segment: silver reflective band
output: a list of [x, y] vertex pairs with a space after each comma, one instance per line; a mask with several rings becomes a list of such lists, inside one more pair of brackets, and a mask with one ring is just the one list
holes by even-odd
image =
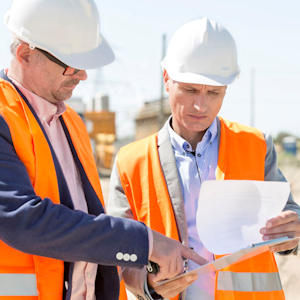
[[0, 274], [0, 297], [3, 296], [38, 296], [36, 279], [36, 275], [34, 274]]
[[282, 290], [282, 287], [279, 275], [277, 272], [273, 273], [250, 273], [238, 272], [220, 271], [218, 277], [218, 290], [232, 291], [251, 292], [259, 292], [278, 291]]

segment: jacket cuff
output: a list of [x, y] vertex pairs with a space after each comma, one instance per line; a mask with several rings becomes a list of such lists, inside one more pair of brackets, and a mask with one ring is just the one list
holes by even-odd
[[298, 253], [298, 245], [294, 248], [289, 250], [278, 252], [278, 254], [283, 255], [291, 255], [289, 254], [297, 255]]

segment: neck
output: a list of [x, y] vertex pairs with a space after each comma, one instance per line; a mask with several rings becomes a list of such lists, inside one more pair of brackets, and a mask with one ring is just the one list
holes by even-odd
[[172, 124], [171, 125], [174, 131], [183, 138], [191, 145], [193, 150], [195, 150], [197, 145], [202, 139], [207, 129], [203, 131], [197, 132], [192, 132], [189, 130], [185, 130], [185, 129], [178, 126], [175, 125], [177, 124], [173, 124], [175, 122], [172, 122]]
[[26, 88], [27, 88], [24, 83], [24, 75], [19, 65], [13, 60], [11, 63], [10, 67], [8, 68], [7, 75], [9, 78], [13, 79], [18, 82], [23, 86]]
[[183, 135], [185, 134], [179, 134], [188, 142], [189, 142], [193, 150], [195, 150], [197, 146], [198, 143], [201, 142], [202, 139], [206, 131], [205, 129], [205, 131], [194, 134], [189, 134]]
[[34, 87], [33, 83], [32, 78], [30, 75], [30, 70], [27, 70], [23, 68], [22, 67], [16, 60], [17, 59], [13, 59], [9, 68], [7, 72], [7, 76], [17, 82], [27, 90], [43, 98]]

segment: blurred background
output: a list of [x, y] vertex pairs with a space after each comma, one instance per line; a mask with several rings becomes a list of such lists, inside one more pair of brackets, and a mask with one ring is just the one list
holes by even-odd
[[[103, 186], [105, 197], [108, 191], [107, 184], [113, 159], [120, 146], [156, 131], [162, 122], [170, 114], [167, 99], [162, 86], [160, 62], [169, 39], [174, 31], [183, 24], [193, 19], [206, 16], [220, 22], [232, 33], [237, 45], [241, 75], [228, 89], [220, 115], [228, 119], [257, 127], [267, 133], [271, 133], [276, 143], [280, 166], [289, 180], [296, 200], [300, 204], [300, 150], [299, 146], [300, 128], [300, 2], [296, 0], [281, 1], [277, 0], [243, 0], [211, 0], [207, 1], [197, 0], [130, 0], [124, 1], [96, 0], [100, 12], [102, 32], [115, 51], [116, 59], [114, 63], [101, 69], [88, 71], [89, 78], [78, 87], [73, 96], [68, 102], [84, 119], [90, 132], [96, 159]], [[278, 257], [287, 300], [300, 299], [300, 288], [299, 255], [285, 259]], [[9, 67], [10, 55], [9, 48], [11, 37], [4, 24], [0, 22], [0, 63], [2, 68]], [[0, 1], [0, 15], [2, 19], [10, 5], [11, 0]]]

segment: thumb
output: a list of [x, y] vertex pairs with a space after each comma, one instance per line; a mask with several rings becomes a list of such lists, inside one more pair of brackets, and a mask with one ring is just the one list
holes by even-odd
[[193, 250], [185, 246], [182, 246], [182, 251], [181, 253], [183, 258], [189, 259], [193, 261], [199, 265], [203, 265], [209, 262], [206, 259], [199, 255]]

